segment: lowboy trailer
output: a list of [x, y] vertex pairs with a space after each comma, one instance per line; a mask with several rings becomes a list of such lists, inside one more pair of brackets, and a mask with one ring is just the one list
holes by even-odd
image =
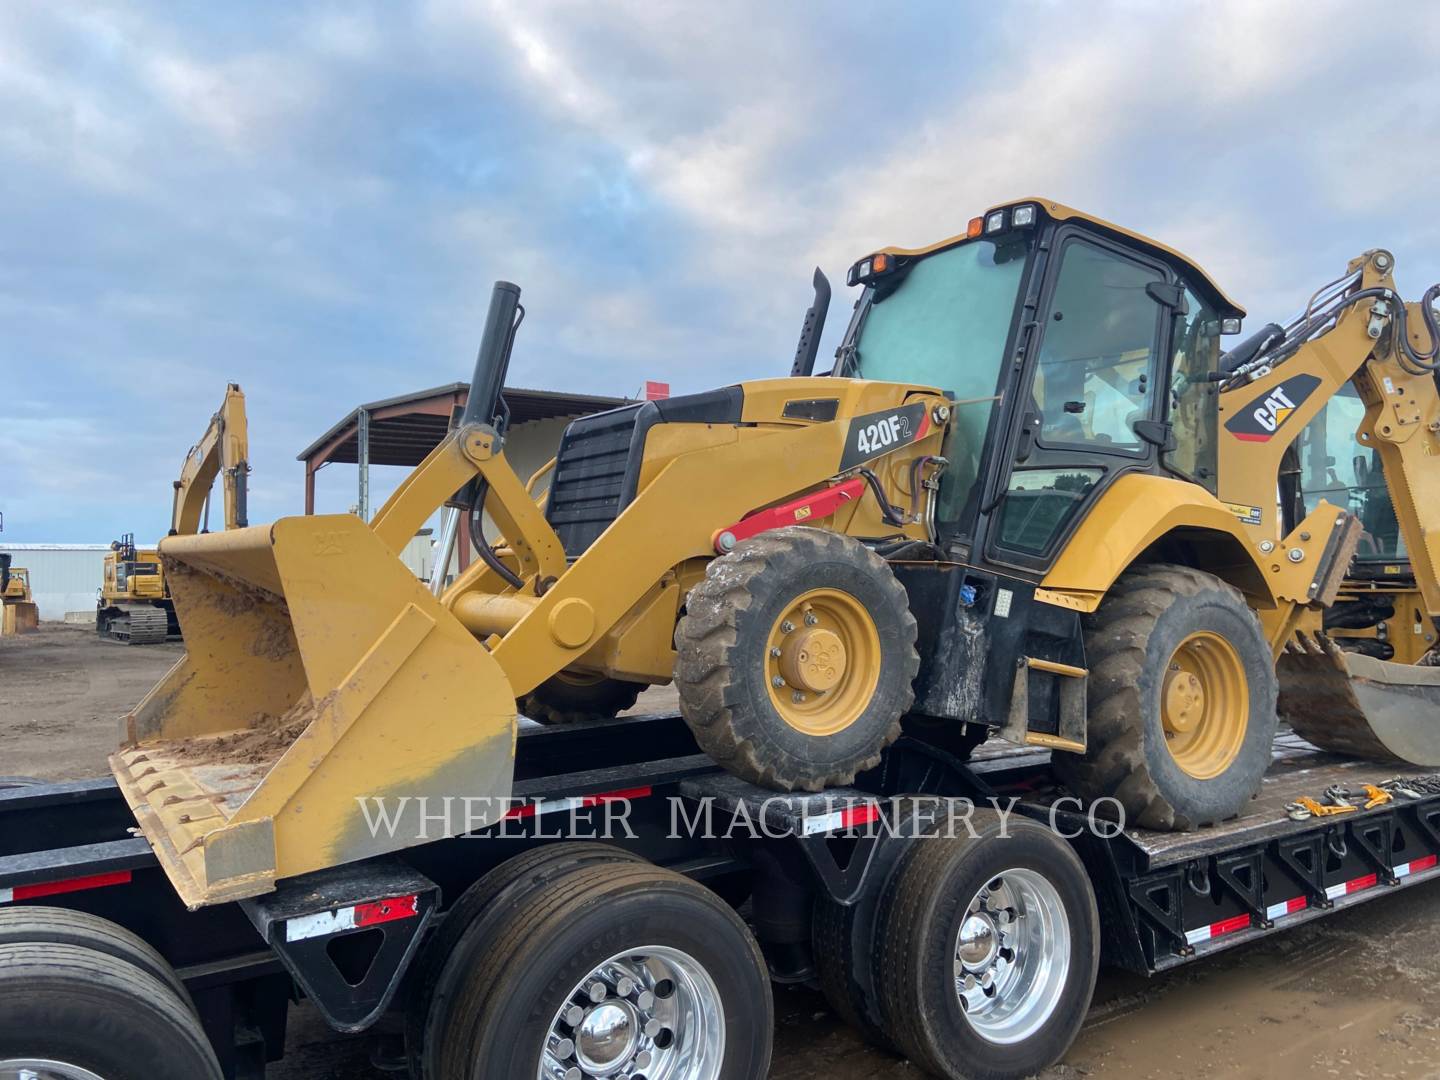
[[[1283, 735], [1261, 792], [1244, 817], [1194, 833], [1120, 831], [1056, 787], [1047, 750], [980, 747], [968, 761], [905, 737], [850, 789], [782, 796], [731, 777], [701, 753], [679, 716], [652, 716], [559, 727], [522, 726], [517, 746], [515, 805], [499, 827], [412, 847], [398, 855], [286, 882], [268, 897], [187, 911], [176, 895], [112, 780], [0, 786], [0, 1080], [129, 1080], [94, 1068], [97, 1039], [165, 1048], [139, 1065], [147, 1078], [258, 1080], [283, 1053], [289, 1009], [303, 996], [339, 1031], [405, 1032], [405, 1059], [417, 1079], [732, 1080], [766, 1075], [773, 1022], [769, 981], [818, 983], [837, 1011], [874, 1041], [900, 1047], [935, 1075], [1021, 1076], [1062, 1055], [1081, 1026], [1099, 962], [1151, 975], [1408, 886], [1440, 874], [1440, 796], [1418, 792], [1369, 809], [1297, 820], [1286, 812], [1300, 797], [1377, 782], [1386, 767], [1330, 756]], [[926, 1014], [923, 1033], [905, 1035], [906, 1010]], [[157, 984], [170, 1004], [156, 1012]]]

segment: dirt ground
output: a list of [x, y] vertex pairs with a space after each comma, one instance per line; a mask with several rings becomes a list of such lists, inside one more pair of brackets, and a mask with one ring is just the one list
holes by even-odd
[[[1062, 1064], [1044, 1073], [1044, 1080], [1107, 1076], [1133, 1078], [1205, 1077], [1263, 1080], [1299, 1075], [1376, 1080], [1440, 1080], [1440, 883], [1430, 883], [1148, 981], [1105, 970], [1083, 1033]], [[128, 647], [99, 641], [86, 629], [46, 625], [37, 635], [0, 640], [0, 774], [69, 779], [101, 774], [116, 737], [116, 721], [183, 653], [180, 645]], [[833, 1016], [819, 995], [805, 988], [777, 989], [778, 1028], [772, 1080], [920, 1080], [922, 1074], [909, 1064], [868, 1048]], [[371, 1039], [337, 1037], [308, 1010], [300, 1010], [292, 1027], [290, 1055], [272, 1074], [275, 1080], [383, 1080], [394, 1075], [371, 1066]], [[659, 694], [641, 703], [652, 710], [674, 700]]]

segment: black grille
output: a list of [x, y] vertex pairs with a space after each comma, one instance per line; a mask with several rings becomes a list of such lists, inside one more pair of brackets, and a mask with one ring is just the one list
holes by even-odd
[[626, 476], [632, 438], [642, 403], [632, 405], [577, 419], [569, 424], [561, 441], [547, 505], [547, 518], [561, 540], [568, 556], [579, 557], [619, 515], [625, 495]]

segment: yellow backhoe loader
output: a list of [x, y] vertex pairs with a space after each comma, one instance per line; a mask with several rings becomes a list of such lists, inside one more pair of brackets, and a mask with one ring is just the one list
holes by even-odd
[[[270, 525], [164, 539], [159, 550], [186, 630], [187, 656], [132, 712], [112, 769], [180, 895], [192, 906], [265, 893], [280, 879], [408, 847], [427, 834], [427, 804], [464, 800], [469, 829], [497, 821], [510, 791], [518, 701], [557, 696], [612, 709], [617, 685], [677, 682], [683, 713], [701, 747], [740, 777], [778, 789], [846, 784], [903, 731], [960, 754], [989, 734], [1053, 750], [1057, 772], [1081, 796], [1116, 798], [1135, 824], [1185, 830], [1239, 813], [1270, 764], [1279, 656], [1310, 613], [1334, 602], [1362, 533], [1354, 514], [1322, 500], [1288, 529], [1278, 519], [1277, 482], [1287, 447], [1333, 395], [1352, 384], [1368, 406], [1360, 441], [1379, 450], [1418, 579], [1433, 581], [1437, 427], [1435, 289], [1408, 307], [1395, 296], [1389, 252], [1369, 251], [1291, 327], [1271, 327], [1222, 356], [1220, 334], [1237, 331], [1243, 312], [1188, 258], [1151, 239], [1044, 199], [1001, 204], [931, 247], [876, 251], [850, 268], [849, 283], [863, 288], [829, 376], [812, 376], [830, 291], [820, 275], [791, 376], [635, 405], [572, 422], [560, 445], [548, 494], [536, 500], [507, 463], [499, 391], [522, 312], [516, 286], [496, 284], [464, 417], [367, 525], [350, 515], [285, 518]], [[493, 519], [504, 539], [438, 597], [417, 582], [396, 556], [440, 505]], [[390, 799], [386, 830], [369, 828], [357, 799]]]
[[0, 552], [0, 636], [12, 636], [38, 629], [39, 618], [38, 605], [34, 602], [27, 569], [12, 566], [12, 554]]
[[[247, 526], [248, 429], [243, 394], [238, 384], [229, 384], [221, 408], [213, 415], [202, 438], [190, 449], [175, 484], [170, 536], [208, 531], [209, 497], [217, 475], [222, 481], [225, 529]], [[98, 635], [134, 645], [162, 642], [182, 633], [162, 561], [154, 548], [137, 548], [133, 534], [127, 534], [112, 544], [104, 562], [102, 583], [97, 604], [96, 627]]]

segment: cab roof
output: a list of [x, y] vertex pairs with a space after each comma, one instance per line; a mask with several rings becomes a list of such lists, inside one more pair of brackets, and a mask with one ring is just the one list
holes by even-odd
[[[1144, 235], [1049, 199], [1033, 197], [1011, 200], [991, 207], [980, 217], [984, 218], [997, 210], [1007, 210], [1032, 203], [1045, 215], [1056, 221], [1077, 221], [1086, 223], [1137, 249], [1152, 255], [1167, 263], [1216, 306], [1222, 316], [1245, 317], [1246, 311], [1223, 291], [1217, 283], [1193, 260], [1177, 250]], [[878, 251], [901, 256], [922, 256], [976, 238], [963, 233], [926, 246], [910, 249], [891, 245]]]

